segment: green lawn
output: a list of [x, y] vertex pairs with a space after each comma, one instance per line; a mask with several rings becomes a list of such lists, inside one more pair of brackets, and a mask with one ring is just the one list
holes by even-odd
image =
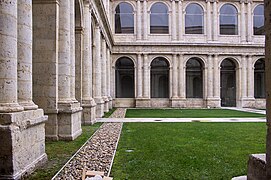
[[104, 114], [103, 118], [107, 118], [110, 117], [111, 113], [112, 115], [113, 113], [116, 109], [117, 108], [113, 108], [109, 110], [109, 112], [104, 113]]
[[234, 118], [243, 117], [265, 117], [265, 115], [255, 113], [251, 113], [232, 110], [220, 109], [128, 109], [126, 113], [126, 118], [218, 118], [222, 117], [227, 118], [231, 118], [236, 117]]
[[[121, 138], [118, 147], [111, 174], [115, 180], [122, 180], [126, 179], [133, 180], [143, 179], [154, 180], [170, 180], [191, 179], [196, 180], [203, 179], [214, 180], [223, 179], [228, 180], [235, 176], [245, 175], [247, 171], [247, 167], [248, 155], [254, 153], [263, 153], [265, 150], [265, 141], [266, 127], [265, 123], [200, 123], [196, 122], [194, 123], [125, 123], [123, 127]], [[129, 150], [133, 150], [131, 153]]]
[[102, 123], [97, 123], [92, 126], [82, 126], [83, 134], [76, 139], [77, 140], [66, 142], [68, 141], [47, 142], [46, 143], [46, 152], [48, 156], [48, 161], [44, 167], [43, 168], [36, 171], [28, 178], [26, 179], [33, 179], [40, 180], [40, 179], [44, 180], [51, 179], [60, 169], [72, 156], [91, 136], [99, 127]]

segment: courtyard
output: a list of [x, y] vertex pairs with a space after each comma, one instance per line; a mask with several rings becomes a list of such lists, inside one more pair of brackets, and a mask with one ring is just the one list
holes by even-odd
[[[49, 161], [44, 169], [36, 172], [28, 179], [50, 179], [53, 177], [56, 179], [65, 179], [73, 177], [75, 179], [81, 179], [82, 169], [87, 166], [89, 170], [104, 171], [109, 176], [119, 180], [126, 179], [230, 179], [234, 177], [243, 175], [247, 173], [247, 162], [249, 154], [262, 153], [265, 149], [265, 136], [266, 132], [265, 119], [265, 115], [258, 112], [257, 113], [238, 111], [230, 109], [122, 109], [120, 108], [115, 111], [113, 110], [105, 115], [105, 118], [98, 119], [99, 122], [92, 126], [83, 126], [83, 135], [76, 140], [68, 143], [58, 142], [47, 142], [46, 144]], [[110, 131], [110, 127], [102, 128], [106, 125], [117, 124], [122, 125], [120, 137], [116, 137], [116, 147], [106, 155], [96, 156], [101, 158], [98, 160], [88, 159], [84, 157], [85, 152], [76, 151], [82, 146], [88, 146], [83, 142], [88, 141], [92, 138], [88, 139], [93, 133], [96, 134], [98, 127]], [[113, 123], [118, 119], [125, 116], [127, 120], [155, 118], [153, 119], [167, 119], [179, 119], [179, 122], [161, 122], [157, 121], [149, 122], [123, 122]], [[188, 122], [183, 119], [196, 118], [199, 120]], [[219, 121], [219, 119], [229, 118], [228, 122]], [[217, 122], [208, 121], [205, 119], [216, 119]], [[107, 120], [111, 122], [105, 122], [102, 126], [100, 122]], [[107, 148], [112, 146], [112, 141], [107, 145]], [[84, 147], [80, 149], [87, 149], [91, 151], [90, 147]], [[111, 136], [109, 131], [103, 133]], [[95, 166], [92, 164], [103, 164], [100, 166]], [[55, 161], [60, 161], [57, 166]], [[94, 157], [90, 155], [85, 155], [88, 157]], [[198, 115], [202, 113], [202, 118]], [[233, 117], [235, 121], [230, 121]], [[242, 119], [246, 122], [238, 121]]]

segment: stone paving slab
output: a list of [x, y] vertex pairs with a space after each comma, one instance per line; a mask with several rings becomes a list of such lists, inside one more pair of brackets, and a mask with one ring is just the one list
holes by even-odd
[[264, 118], [99, 118], [98, 117], [97, 122], [123, 122], [121, 123], [130, 122], [176, 122], [180, 123], [185, 122], [266, 122], [266, 118], [262, 117]]
[[244, 108], [230, 107], [222, 107], [222, 109], [227, 109], [240, 111], [247, 112], [255, 113], [262, 114], [266, 114], [266, 110], [255, 109], [249, 108]]

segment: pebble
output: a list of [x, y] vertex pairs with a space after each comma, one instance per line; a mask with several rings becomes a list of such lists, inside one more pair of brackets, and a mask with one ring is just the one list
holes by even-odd
[[[82, 179], [82, 173], [84, 167], [86, 170], [97, 171], [101, 171], [105, 173], [105, 176], [109, 176], [112, 161], [114, 157], [114, 153], [117, 147], [117, 142], [119, 138], [121, 131], [122, 127], [122, 123], [103, 123], [93, 136], [85, 145], [74, 157], [57, 175], [55, 178], [56, 180], [69, 179], [67, 180]], [[109, 118], [125, 118], [126, 109], [124, 108], [117, 108], [114, 112]]]

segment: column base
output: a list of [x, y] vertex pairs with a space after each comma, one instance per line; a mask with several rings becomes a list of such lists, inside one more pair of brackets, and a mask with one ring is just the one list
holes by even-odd
[[208, 98], [206, 100], [206, 107], [209, 108], [220, 108], [221, 106], [221, 102], [220, 98], [212, 97]]
[[109, 100], [109, 109], [112, 109], [113, 107], [113, 98], [109, 96], [108, 98]]
[[178, 108], [185, 108], [186, 106], [186, 99], [184, 98], [172, 98], [171, 101], [171, 107]]
[[57, 117], [58, 127], [58, 140], [63, 140], [70, 141], [76, 139], [82, 133], [81, 124], [82, 113], [82, 109], [79, 102], [59, 102], [58, 105], [59, 109]]
[[250, 180], [267, 180], [266, 169], [266, 154], [253, 154], [249, 156], [248, 167], [248, 172], [247, 179]]
[[90, 99], [92, 100], [84, 101], [83, 99], [82, 103], [83, 111], [82, 120], [82, 124], [87, 125], [93, 125], [96, 121], [95, 122], [96, 118], [95, 120], [96, 113], [95, 115], [96, 111], [96, 104], [94, 100], [95, 99]]
[[246, 108], [254, 108], [255, 106], [255, 98], [251, 97], [253, 98], [246, 97], [248, 98], [242, 98], [241, 103], [241, 107]]
[[1, 113], [0, 126], [0, 134], [1, 138], [0, 143], [1, 144], [0, 149], [0, 170], [0, 179], [21, 179], [31, 173], [36, 169], [44, 164], [47, 160], [47, 156], [45, 152], [45, 121], [47, 120], [47, 116], [44, 116], [43, 109], [36, 109], [38, 110], [33, 110], [11, 113]]
[[136, 107], [139, 108], [144, 108], [151, 107], [151, 100], [148, 98], [137, 98], [136, 101]]
[[104, 96], [103, 98], [104, 104], [104, 112], [109, 112], [109, 101], [108, 97]]
[[104, 115], [104, 102], [102, 98], [101, 97], [99, 98], [94, 98], [96, 103], [96, 118], [102, 118]]

